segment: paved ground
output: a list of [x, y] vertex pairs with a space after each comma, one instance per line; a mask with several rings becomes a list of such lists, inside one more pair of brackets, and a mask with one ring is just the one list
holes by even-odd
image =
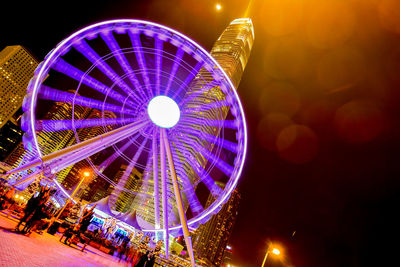
[[117, 258], [107, 254], [88, 246], [86, 252], [81, 252], [76, 246], [70, 247], [59, 242], [60, 235], [55, 236], [45, 233], [41, 235], [34, 233], [29, 237], [10, 231], [15, 228], [17, 221], [11, 218], [6, 218], [4, 214], [0, 212], [0, 266], [6, 266], [10, 267], [19, 266], [30, 266], [34, 267], [51, 266], [116, 266], [127, 267], [128, 263], [118, 263]]

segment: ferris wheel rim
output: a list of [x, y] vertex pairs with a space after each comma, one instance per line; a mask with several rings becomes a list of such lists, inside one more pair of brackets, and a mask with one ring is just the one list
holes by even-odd
[[[236, 172], [235, 177], [227, 183], [228, 189], [224, 189], [225, 193], [220, 196], [206, 209], [197, 216], [188, 221], [188, 225], [192, 226], [214, 212], [217, 208], [225, 203], [235, 187], [236, 187], [239, 179], [242, 173], [247, 152], [247, 125], [243, 107], [235, 87], [229, 77], [220, 65], [201, 45], [182, 33], [163, 25], [149, 21], [133, 19], [116, 19], [114, 20], [108, 20], [96, 23], [83, 28], [72, 34], [62, 41], [48, 54], [43, 62], [37, 75], [34, 79], [32, 94], [32, 98], [30, 104], [30, 124], [32, 132], [33, 142], [37, 153], [39, 157], [43, 157], [43, 156], [40, 150], [36, 134], [35, 115], [34, 113], [36, 106], [38, 91], [46, 73], [51, 66], [53, 59], [61, 56], [63, 52], [62, 49], [66, 49], [65, 46], [69, 47], [73, 44], [67, 45], [71, 40], [76, 37], [87, 31], [103, 25], [119, 23], [140, 23], [154, 26], [171, 32], [187, 40], [191, 43], [212, 61], [219, 69], [228, 83], [230, 88], [229, 93], [234, 95], [235, 101], [239, 109], [239, 116], [242, 121], [241, 125], [243, 128], [242, 132], [244, 136], [242, 137], [243, 147], [241, 150], [241, 157], [240, 161], [234, 165], [239, 164], [239, 167]], [[167, 227], [172, 230], [183, 228], [179, 223], [178, 225]], [[163, 229], [158, 230], [162, 231]]]

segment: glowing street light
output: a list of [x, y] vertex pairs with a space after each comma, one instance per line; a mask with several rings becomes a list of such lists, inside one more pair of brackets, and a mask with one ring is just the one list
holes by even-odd
[[218, 12], [222, 10], [222, 5], [219, 3], [217, 3], [215, 7]]
[[83, 174], [83, 178], [82, 178], [73, 192], [69, 197], [65, 203], [63, 207], [58, 213], [58, 214], [49, 224], [47, 228], [48, 230], [52, 224], [59, 219], [60, 216], [63, 212], [71, 200], [75, 195], [79, 189], [81, 185], [85, 179], [86, 178], [90, 176], [91, 176], [91, 172], [87, 171], [84, 171]]
[[276, 248], [275, 247], [272, 251], [273, 254], [278, 255], [280, 254], [280, 250]]
[[262, 267], [264, 267], [264, 265], [270, 252], [275, 255], [278, 256], [282, 253], [281, 252], [277, 247], [273, 247], [271, 243], [268, 248], [265, 255], [262, 265]]

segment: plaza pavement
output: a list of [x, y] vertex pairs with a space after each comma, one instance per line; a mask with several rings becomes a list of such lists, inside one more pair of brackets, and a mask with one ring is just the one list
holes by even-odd
[[33, 232], [29, 237], [11, 231], [16, 225], [18, 221], [13, 218], [7, 218], [2, 211], [0, 214], [0, 266], [15, 267], [25, 266], [36, 267], [59, 266], [63, 267], [82, 266], [86, 266], [90, 267], [95, 266], [117, 266], [126, 267], [129, 265], [124, 262], [119, 263], [117, 258], [102, 252], [89, 246], [86, 247], [85, 252], [81, 252], [79, 248], [73, 245], [71, 247], [59, 242], [60, 235], [51, 235], [43, 232], [43, 236]]

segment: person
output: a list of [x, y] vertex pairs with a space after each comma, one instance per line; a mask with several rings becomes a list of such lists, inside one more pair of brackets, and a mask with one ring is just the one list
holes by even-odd
[[122, 257], [124, 258], [123, 260], [127, 259], [126, 258], [126, 255], [125, 255], [127, 251], [128, 247], [127, 248], [128, 243], [124, 240], [121, 244], [121, 245], [118, 246], [118, 252], [117, 257], [119, 258], [118, 262], [120, 262]]
[[80, 233], [84, 234], [86, 231], [92, 220], [94, 215], [94, 211], [93, 211], [97, 204], [95, 204], [92, 208], [88, 209], [85, 209], [80, 221], [80, 227], [79, 229]]
[[146, 263], [145, 267], [153, 267], [155, 262], [156, 256], [158, 256], [160, 254], [162, 246], [162, 240], [159, 240], [156, 245], [156, 246], [148, 255], [148, 259]]
[[137, 252], [138, 253], [137, 257], [139, 260], [139, 262], [134, 266], [137, 267], [145, 267], [148, 260], [148, 258], [150, 251], [148, 251], [148, 246], [147, 246], [150, 240], [149, 236], [145, 236], [139, 246]]
[[[67, 243], [69, 239], [73, 236], [74, 232], [74, 227], [76, 226], [72, 225], [69, 225], [68, 229], [67, 227], [66, 229], [61, 237], [59, 241], [64, 243], [65, 244], [70, 245], [70, 243]], [[65, 237], [64, 241], [62, 241], [63, 237]]]
[[22, 231], [20, 232], [29, 234], [31, 232], [31, 228], [40, 221], [47, 216], [46, 209], [46, 198], [41, 198], [40, 197], [39, 202], [36, 206], [32, 215], [26, 222], [24, 227]]
[[35, 211], [36, 208], [39, 202], [39, 198], [37, 197], [32, 196], [28, 201], [27, 203], [24, 211], [24, 215], [20, 220], [18, 224], [15, 229], [16, 231], [20, 231], [20, 229], [19, 228], [22, 223], [26, 223], [26, 222]]

